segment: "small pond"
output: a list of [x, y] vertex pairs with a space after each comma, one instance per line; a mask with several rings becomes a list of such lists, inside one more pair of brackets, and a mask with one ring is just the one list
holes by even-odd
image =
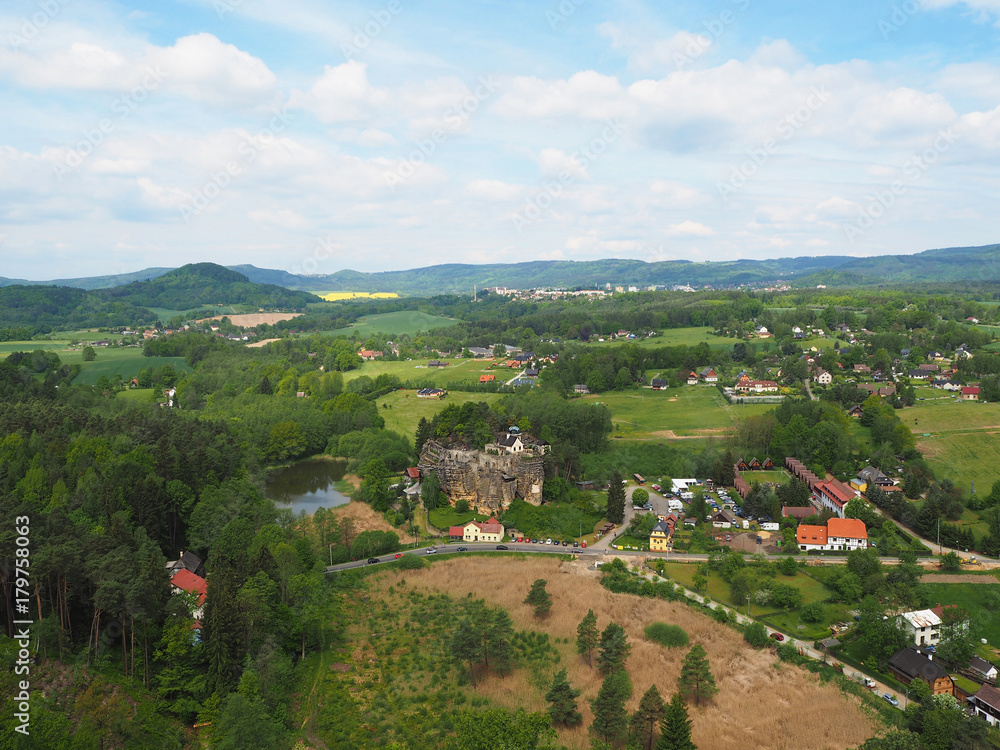
[[272, 472], [267, 476], [266, 495], [280, 507], [289, 507], [297, 514], [302, 510], [311, 515], [320, 507], [330, 508], [349, 502], [350, 498], [335, 489], [333, 484], [345, 476], [347, 465], [346, 461], [336, 460], [314, 459], [305, 461]]

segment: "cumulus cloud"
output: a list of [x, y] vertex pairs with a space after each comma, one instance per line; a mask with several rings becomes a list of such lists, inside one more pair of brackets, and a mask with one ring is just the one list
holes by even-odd
[[337, 66], [326, 66], [323, 74], [306, 93], [295, 91], [290, 98], [290, 107], [312, 110], [323, 123], [365, 122], [374, 120], [378, 109], [387, 99], [387, 91], [371, 86], [367, 74], [367, 64], [353, 60]]
[[512, 184], [497, 180], [481, 179], [470, 181], [465, 187], [466, 193], [473, 197], [485, 200], [507, 202], [516, 200], [524, 191], [524, 186]]
[[714, 235], [715, 231], [709, 227], [701, 223], [689, 220], [686, 220], [680, 223], [670, 225], [664, 233], [668, 236], [691, 236], [708, 237]]

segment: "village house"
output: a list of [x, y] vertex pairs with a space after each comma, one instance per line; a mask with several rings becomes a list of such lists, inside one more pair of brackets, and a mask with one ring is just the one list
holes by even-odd
[[891, 486], [895, 483], [882, 472], [873, 466], [868, 466], [858, 472], [857, 476], [850, 481], [850, 487], [862, 493], [866, 492], [870, 485], [877, 485], [882, 487]]
[[416, 394], [418, 398], [444, 398], [446, 391], [438, 388], [423, 388], [418, 390]]
[[863, 414], [863, 410], [861, 405], [856, 405], [846, 412], [849, 417], [853, 418], [860, 419]]
[[374, 360], [378, 357], [383, 356], [383, 352], [364, 349], [358, 350], [358, 356], [366, 361], [370, 361]]
[[651, 382], [651, 386], [653, 390], [666, 390], [668, 386], [668, 381], [664, 379], [654, 378]]
[[848, 502], [856, 496], [855, 492], [836, 479], [817, 482], [813, 488], [813, 497], [820, 507], [830, 508], [839, 518], [844, 518], [844, 510]]
[[974, 672], [979, 675], [981, 679], [996, 682], [998, 675], [998, 670], [996, 666], [978, 656], [973, 656], [970, 663], [969, 668]]
[[975, 710], [975, 715], [983, 719], [989, 724], [994, 727], [1000, 726], [1000, 690], [990, 685], [982, 685], [976, 693], [968, 698], [968, 704]]
[[966, 386], [961, 389], [961, 399], [969, 401], [978, 401], [980, 396], [980, 390], [979, 386]]
[[202, 560], [192, 552], [181, 550], [178, 560], [167, 562], [166, 567], [168, 572], [171, 576], [175, 573], [181, 570], [186, 570], [198, 576], [204, 576], [205, 572]]
[[191, 613], [193, 618], [199, 622], [202, 618], [204, 613], [203, 609], [207, 593], [207, 583], [205, 579], [183, 568], [174, 573], [170, 580], [171, 590], [175, 595], [185, 592], [195, 595], [197, 603]]
[[449, 538], [454, 541], [475, 542], [491, 542], [498, 543], [502, 541], [506, 531], [501, 523], [492, 517], [484, 522], [471, 521], [462, 526], [453, 526], [449, 528]]
[[890, 673], [903, 684], [908, 685], [914, 680], [919, 679], [927, 683], [933, 695], [954, 695], [955, 691], [954, 682], [946, 670], [930, 656], [925, 655], [910, 646], [894, 654], [889, 663]]
[[513, 434], [508, 434], [501, 437], [496, 440], [496, 446], [503, 452], [510, 454], [515, 454], [523, 452], [524, 446], [519, 435]]
[[874, 394], [883, 397], [888, 397], [894, 395], [896, 392], [895, 386], [891, 384], [883, 386], [871, 383], [860, 384], [860, 388], [869, 392], [869, 394]]
[[852, 366], [855, 373], [863, 374], [867, 374], [871, 372], [870, 366], [866, 364], [856, 364]]
[[864, 549], [868, 547], [868, 538], [866, 526], [863, 522], [857, 519], [830, 518], [825, 527], [799, 524], [796, 534], [797, 542], [801, 551], [819, 550], [824, 551], [850, 551], [858, 549]]
[[800, 522], [803, 519], [817, 514], [817, 510], [811, 506], [800, 507], [788, 506], [782, 506], [782, 516], [788, 518], [793, 518]]
[[902, 629], [907, 635], [908, 640], [918, 647], [927, 646], [935, 646], [939, 643], [941, 620], [940, 616], [929, 609], [901, 613], [898, 618]]
[[660, 520], [651, 530], [649, 539], [650, 551], [667, 552], [671, 533], [671, 530], [665, 520]]
[[686, 381], [686, 385], [696, 385], [698, 382], [698, 374], [693, 371], [688, 373]]
[[584, 384], [577, 384], [573, 386], [574, 393], [581, 394], [585, 395], [590, 393], [589, 387]]
[[817, 383], [823, 385], [830, 385], [832, 382], [832, 374], [820, 367], [818, 367], [812, 379]]
[[469, 352], [473, 355], [474, 358], [491, 358], [493, 354], [492, 348], [474, 347], [468, 347]]
[[712, 514], [712, 519], [713, 527], [718, 528], [730, 528], [737, 524], [736, 516], [729, 511], [724, 509]]
[[480, 383], [491, 382], [495, 380], [495, 374], [484, 374], [480, 376], [479, 381]]
[[774, 381], [764, 380], [751, 380], [748, 378], [742, 378], [737, 383], [735, 387], [742, 392], [757, 393], [761, 393], [778, 392], [779, 388], [778, 384]]
[[718, 376], [712, 367], [704, 367], [699, 373], [700, 380], [705, 383], [713, 384], [718, 382]]

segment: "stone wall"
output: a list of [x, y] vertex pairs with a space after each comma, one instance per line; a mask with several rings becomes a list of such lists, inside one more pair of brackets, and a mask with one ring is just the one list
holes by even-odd
[[418, 462], [418, 467], [422, 475], [432, 471], [437, 474], [444, 492], [452, 503], [464, 498], [476, 512], [488, 515], [505, 511], [517, 496], [534, 505], [541, 504], [544, 467], [542, 458], [530, 450], [518, 455], [503, 454], [499, 455], [472, 450], [450, 449], [431, 439], [425, 444]]

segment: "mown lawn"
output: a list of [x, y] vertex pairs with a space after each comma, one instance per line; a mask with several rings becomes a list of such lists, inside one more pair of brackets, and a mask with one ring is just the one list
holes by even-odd
[[1000, 618], [996, 615], [1000, 606], [1000, 581], [997, 585], [985, 584], [943, 583], [925, 583], [926, 576], [921, 583], [921, 589], [925, 591], [932, 606], [939, 604], [946, 605], [956, 604], [970, 614], [978, 637], [987, 639], [988, 644], [1000, 644]]
[[644, 390], [602, 393], [584, 397], [589, 402], [606, 404], [612, 413], [612, 419], [617, 428], [614, 436], [629, 438], [645, 438], [666, 437], [663, 432], [669, 430], [678, 435], [696, 435], [721, 434], [731, 428], [735, 419], [764, 413], [774, 408], [774, 405], [727, 405], [715, 387], [698, 385], [660, 391]]
[[482, 360], [449, 358], [447, 367], [428, 368], [429, 359], [424, 359], [409, 361], [379, 361], [365, 362], [360, 368], [344, 373], [344, 378], [347, 382], [363, 375], [373, 378], [386, 373], [396, 376], [402, 381], [425, 382], [436, 387], [446, 387], [451, 383], [479, 383], [481, 375], [494, 374], [496, 381], [505, 382], [515, 376], [520, 371], [503, 367], [490, 367], [494, 363]]
[[[97, 360], [89, 363], [84, 363], [83, 369], [73, 382], [77, 385], [94, 385], [102, 374], [112, 379], [117, 373], [126, 382], [138, 375], [140, 370], [147, 368], [153, 369], [169, 364], [178, 372], [188, 372], [192, 370], [183, 357], [147, 357], [143, 356], [140, 349], [99, 350]], [[119, 356], [103, 357], [101, 355], [126, 352], [131, 356]]]
[[446, 531], [452, 526], [456, 526], [463, 525], [471, 521], [485, 521], [488, 517], [484, 515], [476, 514], [471, 511], [463, 513], [458, 513], [452, 505], [445, 505], [429, 512], [429, 520], [432, 525], [441, 530]]
[[444, 399], [428, 399], [416, 398], [416, 390], [399, 390], [380, 398], [377, 402], [379, 413], [384, 419], [386, 428], [407, 436], [413, 439], [419, 421], [422, 417], [431, 420], [434, 416], [448, 405], [483, 401], [491, 404], [500, 398], [502, 394], [486, 393], [474, 393], [459, 391], [450, 391]]
[[400, 311], [361, 317], [355, 324], [346, 328], [326, 331], [322, 334], [334, 336], [353, 336], [356, 332], [362, 340], [375, 333], [382, 333], [396, 336], [406, 334], [412, 336], [418, 333], [455, 324], [459, 320], [437, 315], [433, 315], [418, 311]]

